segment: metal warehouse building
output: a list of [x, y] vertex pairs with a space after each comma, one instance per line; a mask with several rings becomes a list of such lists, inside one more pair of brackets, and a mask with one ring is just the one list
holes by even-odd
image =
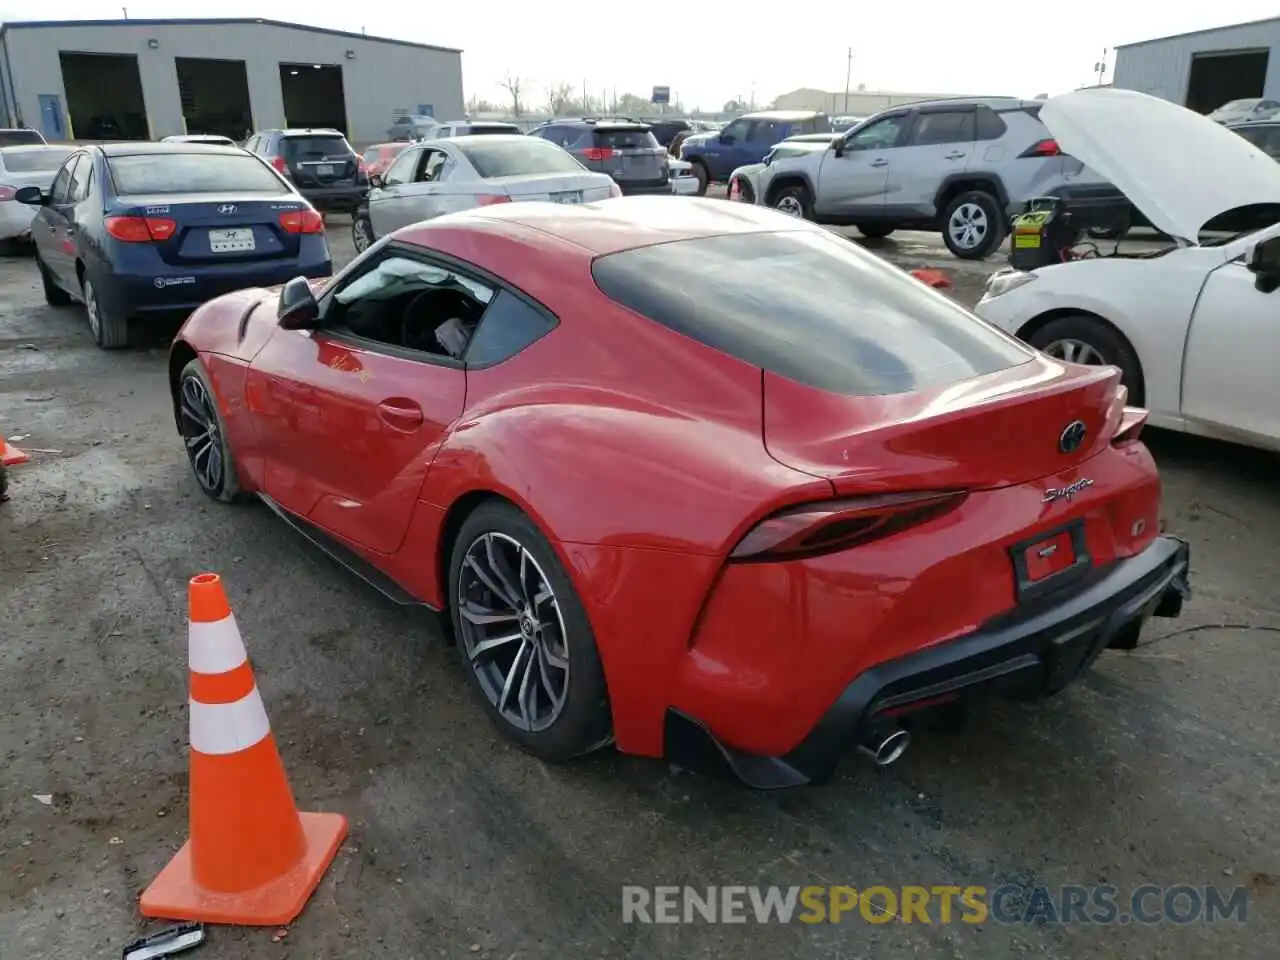
[[1230, 100], [1261, 97], [1280, 100], [1280, 17], [1125, 45], [1117, 48], [1112, 86], [1139, 90], [1208, 114]]
[[220, 133], [240, 140], [248, 130], [322, 125], [343, 130], [355, 144], [382, 141], [395, 116], [410, 112], [460, 119], [464, 109], [460, 50], [261, 19], [141, 19], [106, 21], [13, 22], [0, 26], [0, 125], [40, 128], [48, 139], [153, 139], [180, 133]]

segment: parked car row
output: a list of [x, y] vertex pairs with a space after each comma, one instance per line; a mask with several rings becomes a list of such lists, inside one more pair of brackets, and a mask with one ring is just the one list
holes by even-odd
[[[1061, 150], [1038, 117], [1044, 102], [1005, 98], [954, 98], [919, 102], [890, 108], [839, 134], [790, 138], [728, 174], [733, 199], [764, 205], [823, 224], [854, 226], [866, 236], [881, 238], [899, 229], [938, 230], [953, 256], [981, 260], [996, 250], [1007, 235], [1010, 216], [1021, 212], [1029, 198], [1053, 195], [1071, 199], [1082, 216], [1087, 210], [1101, 228], [1127, 217], [1128, 199], [1104, 179]], [[707, 142], [686, 141], [681, 155], [710, 170], [712, 161], [699, 158], [727, 154], [737, 160], [746, 154], [734, 138], [726, 145], [723, 134]], [[777, 124], [776, 114], [734, 121], [724, 133], [741, 123], [749, 144], [762, 140], [754, 131], [765, 124]]]

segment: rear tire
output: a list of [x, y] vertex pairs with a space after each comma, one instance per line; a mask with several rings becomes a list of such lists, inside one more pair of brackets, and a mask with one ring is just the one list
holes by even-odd
[[98, 346], [105, 350], [121, 349], [128, 346], [128, 323], [127, 318], [102, 302], [93, 281], [86, 275], [82, 280], [82, 296], [92, 333]]
[[[611, 716], [605, 678], [589, 620], [567, 574], [550, 543], [530, 519], [510, 503], [494, 500], [482, 504], [464, 520], [450, 553], [448, 585], [449, 611], [463, 668], [495, 725], [509, 738], [544, 761], [563, 762], [602, 747], [612, 739]], [[516, 700], [523, 691], [529, 699]]]
[[950, 252], [958, 258], [969, 260], [983, 260], [996, 249], [1004, 239], [1005, 222], [998, 200], [986, 191], [972, 190], [960, 194], [953, 198], [947, 206], [942, 219], [942, 232], [944, 241]]
[[73, 305], [74, 301], [71, 295], [56, 284], [37, 252], [36, 259], [37, 268], [41, 278], [44, 295], [48, 305], [55, 307], [65, 307]]
[[854, 224], [858, 231], [865, 237], [871, 239], [883, 239], [891, 235], [896, 230], [893, 226], [869, 223]]
[[698, 182], [698, 188], [696, 192], [696, 196], [705, 196], [710, 182], [709, 171], [703, 162], [699, 160], [691, 161], [692, 171]]
[[1029, 344], [1057, 359], [1096, 365], [1113, 365], [1121, 370], [1122, 382], [1129, 390], [1129, 404], [1141, 407], [1144, 401], [1144, 386], [1141, 368], [1137, 357], [1130, 344], [1114, 327], [1097, 317], [1084, 313], [1074, 313], [1059, 317], [1043, 325], [1026, 339]]

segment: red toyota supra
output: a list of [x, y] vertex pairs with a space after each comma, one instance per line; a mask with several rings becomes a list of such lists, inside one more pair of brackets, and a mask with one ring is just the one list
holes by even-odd
[[441, 217], [383, 238], [334, 278], [231, 293], [198, 308], [177, 336], [169, 360], [176, 419], [200, 488], [222, 502], [251, 495], [396, 601], [446, 612], [464, 669], [490, 716], [509, 737], [545, 760], [565, 760], [614, 741], [621, 751], [730, 774], [757, 788], [821, 781], [854, 749], [885, 764], [903, 752], [913, 715], [997, 693], [1031, 698], [1056, 692], [1089, 668], [1104, 648], [1131, 648], [1149, 616], [1177, 616], [1188, 593], [1188, 545], [1159, 532], [1160, 481], [1116, 369], [1057, 362], [999, 332], [924, 284], [822, 228], [760, 208], [697, 199], [625, 198], [584, 205], [517, 203]]

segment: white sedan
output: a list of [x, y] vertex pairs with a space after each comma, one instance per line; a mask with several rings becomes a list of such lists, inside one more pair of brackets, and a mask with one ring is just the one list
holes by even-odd
[[75, 151], [75, 146], [54, 144], [10, 146], [0, 148], [0, 243], [28, 238], [38, 208], [17, 202], [15, 196], [16, 190], [28, 186], [36, 186], [48, 191], [63, 162]]
[[[1082, 161], [1123, 191], [1156, 228], [1176, 241], [1175, 247], [1154, 254], [1097, 256], [1057, 263], [1027, 272], [1005, 271], [993, 275], [975, 312], [989, 323], [1066, 362], [1113, 365], [1121, 369], [1132, 404], [1148, 407], [1151, 425], [1280, 451], [1280, 290], [1280, 204], [1280, 164], [1232, 131], [1179, 106], [1132, 91], [1089, 89], [1047, 100], [1040, 116], [1063, 150]], [[1270, 225], [1224, 238], [1206, 239], [1204, 226], [1226, 213]]]
[[622, 195], [620, 190], [609, 175], [588, 170], [566, 151], [548, 140], [520, 135], [475, 135], [417, 142], [400, 154], [383, 175], [371, 177], [368, 199], [352, 219], [353, 241], [357, 251], [363, 251], [374, 241], [412, 223], [486, 205], [519, 201], [546, 201], [562, 203], [585, 203]]

